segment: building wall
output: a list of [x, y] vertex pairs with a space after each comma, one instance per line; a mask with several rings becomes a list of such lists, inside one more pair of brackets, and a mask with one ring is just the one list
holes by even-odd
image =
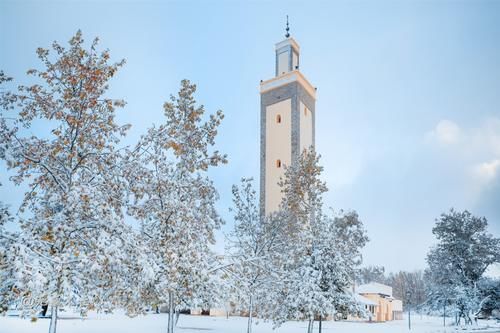
[[393, 320], [403, 320], [403, 312], [401, 311], [393, 311]]
[[305, 149], [309, 149], [313, 144], [313, 121], [312, 112], [307, 108], [303, 102], [300, 102], [300, 110], [299, 108], [300, 116], [300, 153], [302, 153]]
[[[266, 181], [265, 188], [267, 197], [266, 204], [266, 212], [274, 211], [278, 210], [281, 199], [281, 191], [278, 182], [284, 173], [284, 167], [290, 165], [291, 161], [291, 99], [287, 99], [280, 102], [270, 105], [266, 107], [266, 158], [265, 173]], [[279, 166], [277, 165], [278, 161], [282, 164]], [[277, 121], [279, 116], [280, 122]]]
[[[286, 147], [287, 150], [282, 155], [290, 156], [290, 160], [282, 159], [282, 164], [288, 165], [298, 158], [301, 152], [301, 147], [309, 144], [310, 141], [314, 147], [315, 123], [315, 99], [302, 84], [294, 79], [289, 83], [261, 92], [261, 164], [260, 187], [260, 206], [262, 215], [270, 213], [277, 210], [281, 201], [282, 195], [277, 183], [279, 177], [272, 177], [272, 172], [269, 172], [268, 167], [276, 168], [276, 157], [268, 156], [268, 145], [272, 147], [269, 152], [278, 149], [282, 150]], [[285, 138], [289, 140], [287, 145], [279, 144], [275, 143], [276, 136], [269, 138], [268, 136], [275, 132], [270, 131], [272, 123], [276, 121], [276, 112], [271, 114], [275, 108], [281, 108], [282, 102], [289, 103], [289, 117], [282, 117], [282, 121], [290, 121], [289, 133]], [[303, 104], [309, 111], [311, 115], [310, 124], [307, 125], [309, 133], [301, 135], [301, 113], [300, 108]], [[290, 74], [302, 75], [296, 71]], [[276, 185], [273, 191], [273, 185]]]
[[222, 308], [214, 308], [206, 309], [198, 308], [194, 308], [189, 310], [191, 315], [207, 316], [220, 317], [227, 316], [228, 314], [226, 309]]
[[278, 71], [277, 69], [278, 75], [286, 74], [285, 73], [289, 72], [288, 60], [289, 54], [288, 52], [282, 52], [278, 54]]
[[293, 52], [292, 55], [292, 70], [297, 70], [299, 65], [299, 60], [298, 56], [296, 52]]
[[398, 311], [402, 312], [403, 310], [403, 305], [401, 300], [394, 299], [392, 302], [393, 310], [394, 311]]
[[394, 299], [392, 302], [393, 318], [393, 320], [402, 320], [403, 318], [403, 305], [401, 300]]
[[394, 320], [393, 319], [393, 314], [392, 305], [390, 300], [381, 296], [377, 294], [360, 294], [363, 296], [373, 301], [377, 302], [378, 305], [375, 310], [375, 315], [373, 319], [373, 321], [381, 322]]

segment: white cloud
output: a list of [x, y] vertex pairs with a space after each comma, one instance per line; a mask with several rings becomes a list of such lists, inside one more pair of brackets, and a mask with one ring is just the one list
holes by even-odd
[[500, 171], [500, 159], [494, 159], [494, 160], [477, 164], [474, 168], [475, 173], [479, 178], [481, 180], [485, 183], [489, 183], [496, 178], [496, 177]]
[[485, 119], [478, 127], [468, 127], [460, 126], [455, 122], [446, 119], [440, 120], [434, 128], [426, 134], [425, 138], [428, 144], [436, 144], [440, 147], [448, 150], [469, 159], [476, 159], [477, 164], [490, 162], [496, 159], [500, 159], [500, 118], [492, 118]]
[[435, 141], [442, 145], [449, 145], [459, 143], [461, 135], [461, 130], [459, 126], [455, 122], [445, 119], [440, 121], [432, 131], [428, 132], [427, 136], [428, 140]]
[[452, 168], [460, 174], [460, 181], [472, 201], [476, 201], [480, 196], [490, 185], [495, 183], [500, 178], [500, 118], [491, 117], [483, 120], [478, 126], [472, 127], [460, 126], [453, 121], [444, 119], [438, 122], [436, 126], [426, 134], [425, 138], [427, 143], [438, 148], [437, 152], [442, 160], [447, 160], [449, 164], [448, 168]]

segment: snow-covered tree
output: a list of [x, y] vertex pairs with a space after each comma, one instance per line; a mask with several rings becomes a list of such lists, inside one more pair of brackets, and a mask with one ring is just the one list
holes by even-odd
[[423, 306], [424, 306], [427, 300], [426, 289], [426, 280], [424, 277], [424, 272], [420, 270], [410, 272], [406, 271], [400, 271], [396, 273], [390, 273], [385, 280], [385, 284], [390, 285], [393, 289], [393, 296], [397, 299], [402, 300], [405, 307], [408, 305], [413, 309], [418, 310]]
[[[37, 53], [44, 67], [40, 70], [32, 69], [27, 72], [40, 82], [29, 86], [19, 86], [17, 91], [1, 91], [0, 104], [3, 110], [0, 125], [0, 152], [8, 167], [14, 173], [13, 180], [16, 184], [26, 183], [30, 189], [25, 195], [18, 221], [20, 231], [10, 249], [15, 260], [7, 263], [14, 274], [16, 292], [31, 301], [21, 304], [49, 304], [53, 310], [49, 331], [56, 332], [57, 314], [59, 307], [74, 307], [83, 313], [91, 309], [111, 309], [118, 306], [127, 308], [130, 314], [141, 311], [138, 286], [148, 283], [152, 274], [146, 274], [152, 269], [142, 247], [131, 228], [125, 224], [122, 212], [125, 188], [120, 176], [120, 154], [116, 147], [129, 126], [120, 126], [115, 121], [116, 110], [124, 105], [123, 101], [105, 97], [109, 81], [125, 62], [110, 63], [108, 50], [98, 52], [96, 38], [87, 49], [79, 30], [65, 47], [56, 42], [52, 43], [52, 52], [39, 47]], [[24, 312], [34, 314], [37, 307], [23, 308]], [[35, 125], [38, 135], [29, 132]]]
[[213, 149], [218, 127], [223, 117], [222, 111], [218, 111], [206, 120], [204, 107], [197, 105], [194, 96], [197, 86], [183, 79], [178, 96], [171, 96], [170, 101], [164, 104], [165, 122], [158, 126], [153, 126], [142, 137], [134, 149], [128, 152], [124, 170], [132, 198], [128, 210], [130, 214], [141, 222], [141, 234], [149, 249], [148, 254], [155, 259], [157, 268], [154, 287], [146, 293], [155, 304], [168, 304], [169, 312], [168, 332], [174, 332], [174, 312], [179, 309], [193, 307], [206, 301], [207, 291], [218, 289], [206, 287], [214, 283], [215, 276], [209, 273], [216, 262], [211, 246], [214, 242], [214, 232], [222, 222], [215, 208], [218, 193], [206, 173], [209, 168], [226, 162], [226, 156]]
[[500, 278], [483, 277], [478, 281], [478, 286], [481, 296], [485, 301], [481, 310], [484, 314], [488, 316], [492, 316], [497, 319], [500, 319]]
[[358, 271], [356, 275], [356, 283], [360, 284], [364, 284], [372, 282], [384, 283], [386, 279], [385, 272], [385, 268], [382, 266], [367, 266], [365, 267], [361, 267]]
[[281, 189], [284, 194], [279, 213], [277, 217], [283, 225], [281, 247], [275, 254], [273, 262], [279, 275], [267, 292], [268, 298], [263, 316], [271, 319], [278, 325], [289, 319], [305, 319], [309, 321], [308, 332], [312, 332], [315, 318], [321, 318], [338, 311], [361, 314], [362, 310], [354, 300], [351, 290], [355, 270], [361, 259], [360, 250], [368, 240], [357, 214], [353, 212], [334, 217], [324, 214], [322, 196], [327, 190], [326, 186], [320, 179], [322, 168], [319, 164], [319, 158], [313, 150], [306, 150], [297, 162], [286, 168], [284, 177], [280, 182]]
[[0, 202], [0, 314], [1, 314], [8, 310], [9, 305], [15, 300], [15, 295], [14, 291], [15, 283], [13, 277], [13, 273], [12, 266], [8, 264], [12, 261], [12, 252], [9, 251], [17, 235], [12, 232], [8, 232], [5, 227], [10, 221], [11, 223], [13, 219], [7, 206], [2, 202]]
[[280, 234], [282, 230], [279, 220], [275, 219], [271, 216], [261, 219], [256, 192], [252, 185], [253, 179], [242, 178], [240, 186], [233, 185], [232, 191], [233, 196], [234, 228], [228, 239], [227, 258], [230, 265], [226, 269], [231, 286], [234, 291], [233, 296], [239, 307], [246, 310], [248, 314], [247, 333], [251, 333], [255, 307], [266, 300], [264, 291], [265, 285], [271, 283], [274, 277], [271, 261], [274, 252], [280, 250]]
[[334, 217], [334, 239], [336, 242], [336, 249], [340, 254], [346, 263], [345, 269], [347, 270], [351, 280], [350, 282], [353, 283], [353, 277], [359, 269], [358, 269], [362, 262], [362, 257], [361, 250], [369, 240], [363, 225], [359, 218], [359, 216], [356, 211], [340, 211], [340, 213]]
[[470, 324], [480, 311], [486, 300], [481, 294], [478, 288], [478, 283], [484, 273], [490, 265], [500, 260], [500, 239], [494, 237], [487, 232], [487, 218], [474, 216], [468, 211], [459, 212], [452, 209], [449, 213], [442, 214], [432, 231], [438, 240], [438, 244], [430, 251], [427, 257], [429, 268], [427, 272], [427, 278], [432, 282], [429, 288], [429, 304], [434, 307], [442, 307], [446, 304], [450, 304], [455, 311], [459, 322], [462, 317], [466, 323]]

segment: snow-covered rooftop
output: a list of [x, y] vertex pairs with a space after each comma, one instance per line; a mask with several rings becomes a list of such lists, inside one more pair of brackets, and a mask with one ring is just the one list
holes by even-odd
[[360, 294], [379, 294], [387, 296], [392, 297], [392, 287], [380, 283], [372, 282], [370, 283], [361, 285], [357, 287], [356, 292]]
[[365, 305], [372, 305], [377, 306], [378, 304], [378, 303], [361, 295], [357, 294], [355, 294], [355, 298], [358, 303]]

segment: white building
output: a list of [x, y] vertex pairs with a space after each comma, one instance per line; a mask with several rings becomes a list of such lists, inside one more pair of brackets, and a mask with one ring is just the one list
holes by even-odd
[[392, 295], [392, 287], [379, 283], [374, 282], [358, 286], [355, 291], [361, 297], [360, 303], [365, 305], [365, 309], [368, 310], [370, 315], [369, 320], [382, 322], [385, 321], [398, 320], [402, 319], [402, 301], [395, 299]]

